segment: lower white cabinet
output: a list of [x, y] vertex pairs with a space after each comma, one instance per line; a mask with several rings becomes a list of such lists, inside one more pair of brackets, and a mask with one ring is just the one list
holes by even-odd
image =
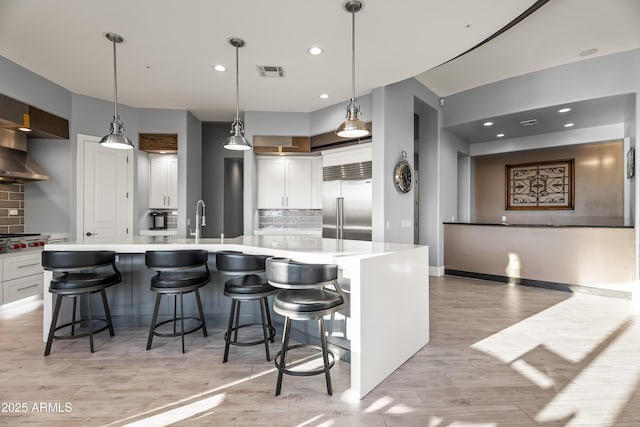
[[322, 209], [322, 197], [321, 193], [322, 183], [322, 165], [320, 157], [286, 157], [264, 156], [257, 159], [257, 188], [258, 192], [257, 203], [258, 209]]
[[43, 289], [43, 269], [41, 265], [41, 251], [33, 251], [25, 253], [7, 255], [0, 259], [0, 268], [2, 280], [1, 285], [1, 293], [0, 304], [6, 304], [31, 296], [41, 294]]

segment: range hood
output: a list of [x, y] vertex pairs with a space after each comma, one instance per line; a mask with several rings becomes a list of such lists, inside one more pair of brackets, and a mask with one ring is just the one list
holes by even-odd
[[29, 138], [64, 139], [69, 139], [68, 121], [64, 119], [0, 94], [0, 182], [24, 182], [50, 179], [42, 167], [29, 157], [27, 151], [27, 134]]

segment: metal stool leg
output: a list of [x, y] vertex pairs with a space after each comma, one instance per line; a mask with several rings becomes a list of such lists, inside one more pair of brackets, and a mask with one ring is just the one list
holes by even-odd
[[239, 322], [239, 318], [241, 305], [241, 301], [236, 299], [237, 303], [235, 314], [235, 322], [234, 337], [233, 342], [237, 342], [238, 340], [238, 330], [240, 325]]
[[201, 319], [203, 334], [204, 338], [208, 336], [208, 333], [205, 318], [200, 296], [199, 289], [196, 289], [195, 292], [196, 299], [200, 317]]
[[268, 325], [270, 333], [270, 338], [271, 344], [275, 342], [276, 331], [272, 324], [269, 305], [268, 298], [266, 296], [262, 298], [264, 302], [266, 309], [266, 313]]
[[[285, 317], [283, 338], [281, 351], [280, 354], [280, 358], [276, 389], [275, 396], [279, 396], [281, 392], [282, 381], [285, 367], [286, 359], [286, 355], [288, 348], [290, 331], [291, 327], [291, 320], [289, 317]], [[278, 358], [276, 357], [275, 361], [277, 362]]]
[[77, 295], [73, 295], [72, 297], [73, 301], [72, 315], [71, 332], [70, 336], [74, 336], [75, 334], [76, 315], [77, 301], [78, 296]]
[[260, 301], [261, 316], [263, 333], [265, 349], [266, 356], [266, 360], [270, 362], [269, 344], [269, 340], [267, 330], [267, 322], [266, 317], [265, 310], [269, 308], [265, 307], [264, 301], [261, 297]]
[[112, 320], [111, 315], [108, 304], [105, 290], [104, 289], [100, 291], [101, 293], [102, 300], [106, 318], [107, 319], [109, 332], [112, 337], [115, 335]]
[[157, 293], [156, 296], [155, 306], [154, 309], [151, 322], [146, 350], [150, 350], [151, 349], [154, 332], [156, 325], [159, 308], [160, 304], [161, 294]]
[[94, 353], [93, 329], [92, 325], [93, 323], [92, 315], [91, 302], [91, 293], [87, 293], [88, 305], [89, 328], [89, 333], [90, 349], [91, 353]]
[[223, 359], [223, 363], [226, 363], [228, 359], [229, 349], [230, 347], [231, 335], [233, 328], [233, 324], [235, 316], [236, 306], [237, 300], [232, 298], [232, 302], [229, 316], [228, 325], [227, 331], [225, 335], [225, 347]]
[[177, 295], [174, 295], [174, 307], [173, 326], [173, 333], [176, 334], [176, 330], [177, 314]]
[[62, 295], [57, 294], [51, 324], [45, 349], [44, 356], [49, 356], [51, 348], [54, 337], [56, 325], [57, 325], [57, 320], [59, 315], [62, 299]]
[[183, 294], [181, 291], [180, 296], [181, 317], [181, 335], [182, 347], [182, 351], [183, 355], [185, 353], [184, 332], [184, 311], [183, 298]]
[[332, 396], [332, 387], [330, 373], [330, 369], [328, 357], [328, 351], [326, 337], [325, 332], [324, 321], [322, 317], [318, 317], [318, 322], [320, 333], [320, 339], [321, 343], [325, 374], [328, 394]]

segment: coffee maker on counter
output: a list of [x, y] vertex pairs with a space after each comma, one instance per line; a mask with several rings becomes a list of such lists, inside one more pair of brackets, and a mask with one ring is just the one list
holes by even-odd
[[165, 211], [153, 211], [149, 213], [151, 221], [150, 226], [150, 230], [167, 230], [167, 221], [168, 213]]

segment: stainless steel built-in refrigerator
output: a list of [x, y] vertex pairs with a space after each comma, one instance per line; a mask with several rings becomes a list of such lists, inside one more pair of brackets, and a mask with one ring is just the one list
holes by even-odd
[[336, 238], [371, 241], [372, 237], [371, 226], [372, 196], [371, 175], [371, 162], [364, 162], [333, 166], [323, 168], [323, 238]]

